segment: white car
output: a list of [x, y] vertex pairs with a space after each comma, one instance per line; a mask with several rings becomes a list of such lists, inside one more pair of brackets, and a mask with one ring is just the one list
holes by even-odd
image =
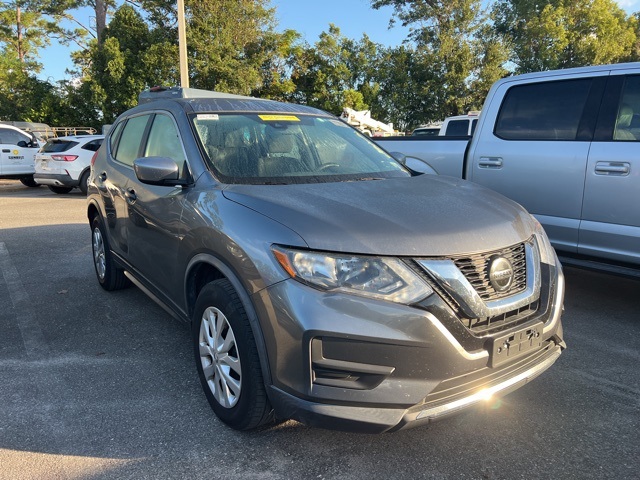
[[100, 147], [104, 138], [104, 135], [85, 135], [81, 136], [68, 136], [49, 139], [45, 145], [39, 150], [35, 157], [35, 170], [34, 179], [38, 184], [45, 185], [53, 192], [61, 194], [70, 192], [74, 188], [79, 188], [85, 195], [87, 191], [87, 183], [90, 171], [90, 164], [92, 156]]
[[33, 176], [34, 172], [34, 155], [38, 150], [38, 146], [36, 138], [29, 134], [13, 126], [2, 124], [0, 127], [0, 178], [5, 179], [16, 179], [21, 181], [24, 185], [37, 188], [38, 184], [34, 182]]

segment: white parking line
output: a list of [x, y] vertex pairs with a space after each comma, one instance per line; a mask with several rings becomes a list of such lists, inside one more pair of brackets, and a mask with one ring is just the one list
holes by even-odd
[[8, 250], [3, 242], [0, 242], [0, 270], [7, 286], [10, 298], [16, 314], [16, 322], [20, 331], [25, 350], [28, 356], [32, 358], [40, 358], [48, 355], [49, 349], [45, 338], [32, 308], [30, 298], [23, 285], [19, 274], [12, 262]]

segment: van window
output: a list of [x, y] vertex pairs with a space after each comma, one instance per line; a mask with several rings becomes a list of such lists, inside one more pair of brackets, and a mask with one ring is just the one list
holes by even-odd
[[469, 136], [469, 120], [465, 119], [463, 120], [453, 120], [449, 122], [445, 134], [447, 136]]
[[627, 76], [618, 108], [614, 133], [613, 137], [614, 141], [636, 141], [640, 140], [640, 76]]
[[574, 80], [537, 83], [515, 86], [509, 89], [501, 106], [494, 132], [496, 136], [508, 140], [535, 140], [568, 141], [575, 140], [580, 122], [590, 90], [592, 79], [578, 79]]

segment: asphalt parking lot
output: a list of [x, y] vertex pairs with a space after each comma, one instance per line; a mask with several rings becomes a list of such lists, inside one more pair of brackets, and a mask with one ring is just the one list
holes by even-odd
[[178, 323], [136, 288], [108, 294], [96, 282], [91, 257], [90, 232], [85, 215], [85, 198], [77, 191], [59, 196], [44, 188], [29, 189], [16, 182], [0, 181], [0, 479], [204, 478], [381, 479], [395, 478], [476, 479], [614, 479], [640, 478], [640, 281], [567, 268], [564, 326], [568, 349], [551, 369], [528, 385], [499, 401], [428, 426], [384, 435], [351, 434], [309, 428], [292, 421], [251, 433], [236, 432], [221, 424], [210, 409], [199, 384], [186, 325]]

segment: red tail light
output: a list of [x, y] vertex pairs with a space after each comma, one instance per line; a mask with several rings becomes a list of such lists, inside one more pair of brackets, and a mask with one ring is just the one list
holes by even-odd
[[56, 161], [63, 161], [70, 162], [74, 161], [79, 157], [76, 155], [52, 155], [52, 159]]
[[90, 162], [91, 167], [93, 167], [97, 157], [98, 151], [96, 151], [93, 155]]

